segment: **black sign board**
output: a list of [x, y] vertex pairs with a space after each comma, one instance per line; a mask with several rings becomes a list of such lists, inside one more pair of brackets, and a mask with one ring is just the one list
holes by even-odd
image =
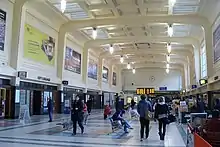
[[68, 81], [62, 81], [63, 86], [64, 85], [68, 85]]
[[218, 78], [218, 76], [216, 76], [215, 75], [214, 80], [217, 80]]
[[25, 71], [19, 71], [18, 74], [19, 79], [20, 78], [24, 78], [22, 79], [27, 78], [27, 72]]
[[40, 80], [46, 81], [50, 81], [50, 78], [49, 78], [38, 76], [37, 79]]

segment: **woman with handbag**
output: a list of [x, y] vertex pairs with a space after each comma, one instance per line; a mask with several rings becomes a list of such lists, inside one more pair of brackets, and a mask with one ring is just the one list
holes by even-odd
[[160, 97], [159, 100], [158, 104], [155, 107], [155, 115], [154, 113], [155, 119], [157, 119], [159, 122], [159, 132], [160, 140], [164, 140], [165, 135], [166, 131], [166, 126], [169, 122], [168, 117], [169, 110], [168, 106], [165, 102], [165, 98], [164, 97]]
[[140, 117], [140, 121], [141, 127], [140, 131], [141, 141], [143, 141], [144, 135], [144, 131], [145, 129], [146, 140], [149, 136], [149, 132], [150, 118], [151, 118], [150, 114], [152, 111], [152, 107], [150, 102], [146, 100], [146, 95], [141, 95], [141, 99], [138, 104], [137, 109], [138, 112]]

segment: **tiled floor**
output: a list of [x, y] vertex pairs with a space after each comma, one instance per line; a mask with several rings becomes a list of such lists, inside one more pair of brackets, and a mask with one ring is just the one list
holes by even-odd
[[[19, 121], [11, 121], [12, 122], [17, 123], [13, 125], [4, 127], [0, 126], [0, 147], [56, 147], [111, 147], [115, 146], [126, 147], [179, 147], [185, 147], [184, 142], [179, 132], [176, 124], [170, 124], [167, 128], [167, 136], [165, 137], [165, 141], [160, 141], [158, 135], [157, 127], [157, 123], [151, 121], [150, 137], [146, 140], [140, 143], [139, 132], [139, 122], [134, 120], [130, 122], [134, 128], [127, 134], [120, 130], [114, 133], [111, 132], [111, 128], [108, 120], [103, 120], [102, 112], [96, 111], [90, 117], [88, 123], [85, 127], [85, 135], [77, 134], [75, 137], [71, 136], [71, 131], [63, 131], [62, 127], [55, 126], [64, 118], [69, 117], [66, 115], [56, 115], [55, 118], [56, 118], [54, 122], [50, 123], [47, 122], [47, 116], [37, 116], [32, 118], [34, 121], [29, 124], [23, 125], [19, 124], [18, 125]], [[0, 124], [4, 122], [6, 123], [10, 121], [7, 121], [0, 121]]]

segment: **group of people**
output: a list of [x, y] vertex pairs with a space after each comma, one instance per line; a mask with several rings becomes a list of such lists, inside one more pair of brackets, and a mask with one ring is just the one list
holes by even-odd
[[[165, 98], [164, 97], [160, 97], [154, 107], [154, 110], [150, 101], [148, 101], [146, 95], [141, 95], [141, 99], [137, 105], [137, 111], [139, 118], [141, 128], [140, 129], [140, 140], [143, 141], [144, 137], [144, 132], [146, 140], [149, 136], [149, 131], [150, 121], [152, 118], [152, 114], [154, 111], [154, 120], [158, 120], [159, 124], [159, 132], [160, 140], [164, 140], [165, 135], [166, 131], [166, 126], [169, 122], [168, 115], [169, 117], [169, 110], [168, 106], [165, 102]], [[116, 111], [113, 115], [112, 117], [113, 121], [120, 121], [121, 123], [124, 127], [124, 131], [127, 133], [128, 133], [128, 129], [133, 129], [126, 119], [124, 119], [123, 116], [125, 114], [125, 110], [123, 110], [123, 108], [120, 104], [120, 100], [118, 101], [119, 103], [117, 104], [116, 102]], [[131, 103], [131, 109], [133, 110], [136, 104], [133, 100]]]

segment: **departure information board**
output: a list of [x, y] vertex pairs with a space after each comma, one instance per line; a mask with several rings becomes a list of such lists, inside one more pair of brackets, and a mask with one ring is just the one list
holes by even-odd
[[137, 88], [136, 90], [136, 94], [139, 95], [145, 94], [149, 95], [150, 94], [154, 94], [155, 93], [155, 89], [153, 88]]

